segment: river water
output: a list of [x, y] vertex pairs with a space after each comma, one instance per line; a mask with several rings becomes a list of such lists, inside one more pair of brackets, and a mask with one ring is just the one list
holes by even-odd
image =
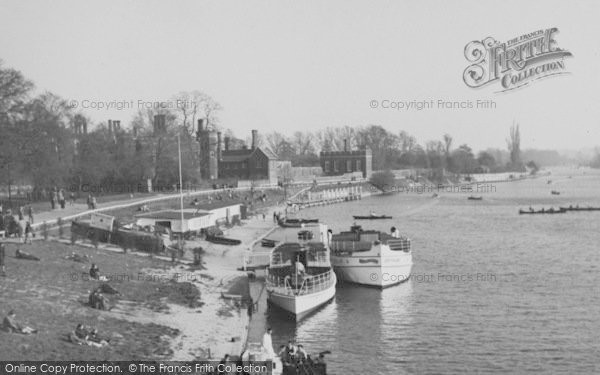
[[[303, 210], [298, 217], [317, 217], [335, 231], [348, 230], [353, 221], [352, 215], [374, 212], [395, 216], [393, 220], [362, 222], [363, 228], [387, 230], [394, 225], [412, 239], [414, 264], [411, 279], [403, 284], [383, 290], [340, 284], [334, 300], [298, 324], [276, 315], [269, 317], [269, 323], [274, 328], [274, 349], [291, 338], [312, 352], [328, 350], [328, 374], [453, 373], [600, 373], [600, 212], [573, 212], [557, 215], [518, 215], [518, 208], [538, 208], [572, 204], [600, 206], [600, 174], [579, 170], [558, 170], [548, 177], [516, 182], [493, 184], [480, 202], [467, 200], [468, 193], [441, 192], [439, 198], [431, 198], [432, 192], [399, 194], [370, 197], [360, 201]], [[551, 195], [550, 190], [559, 190], [561, 195]]]

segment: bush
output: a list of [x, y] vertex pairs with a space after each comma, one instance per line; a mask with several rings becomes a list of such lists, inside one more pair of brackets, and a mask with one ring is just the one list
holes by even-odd
[[373, 173], [369, 181], [375, 187], [384, 192], [392, 189], [394, 185], [395, 181], [395, 175], [389, 170], [385, 170], [387, 171]]

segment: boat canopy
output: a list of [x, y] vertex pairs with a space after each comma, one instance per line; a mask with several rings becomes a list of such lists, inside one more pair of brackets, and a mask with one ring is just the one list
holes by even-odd
[[299, 254], [304, 253], [303, 259], [305, 258], [308, 266], [328, 266], [329, 259], [328, 252], [328, 248], [320, 242], [310, 242], [305, 244], [293, 243], [284, 243], [274, 248], [272, 255], [271, 266], [293, 265], [296, 259]]

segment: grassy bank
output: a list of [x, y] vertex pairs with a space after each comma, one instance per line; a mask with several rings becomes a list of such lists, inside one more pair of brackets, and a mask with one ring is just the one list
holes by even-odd
[[[7, 244], [7, 277], [0, 277], [0, 314], [4, 317], [10, 309], [14, 309], [20, 321], [39, 330], [39, 334], [27, 336], [0, 332], [0, 360], [62, 359], [95, 360], [123, 360], [169, 358], [173, 353], [170, 347], [171, 340], [179, 334], [178, 330], [150, 322], [143, 324], [134, 321], [119, 319], [117, 314], [110, 311], [101, 311], [90, 308], [87, 304], [89, 292], [101, 283], [87, 278], [90, 263], [79, 263], [64, 258], [72, 252], [87, 256], [100, 267], [100, 273], [110, 279], [109, 284], [121, 292], [120, 296], [108, 296], [115, 309], [127, 306], [128, 310], [142, 308], [167, 314], [170, 304], [196, 307], [201, 305], [199, 291], [189, 282], [176, 283], [163, 276], [171, 264], [159, 260], [77, 246], [64, 245], [59, 243], [39, 241], [21, 248], [40, 258], [39, 262], [14, 258], [15, 244]], [[78, 323], [96, 326], [102, 336], [111, 337], [111, 344], [103, 348], [73, 345], [66, 337]]]

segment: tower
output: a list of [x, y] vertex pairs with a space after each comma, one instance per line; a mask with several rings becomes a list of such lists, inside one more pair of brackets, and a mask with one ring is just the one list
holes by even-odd
[[204, 119], [198, 119], [198, 127], [196, 135], [200, 148], [199, 154], [200, 162], [200, 175], [202, 179], [218, 179], [218, 154], [220, 150], [219, 139], [217, 132], [204, 126]]

